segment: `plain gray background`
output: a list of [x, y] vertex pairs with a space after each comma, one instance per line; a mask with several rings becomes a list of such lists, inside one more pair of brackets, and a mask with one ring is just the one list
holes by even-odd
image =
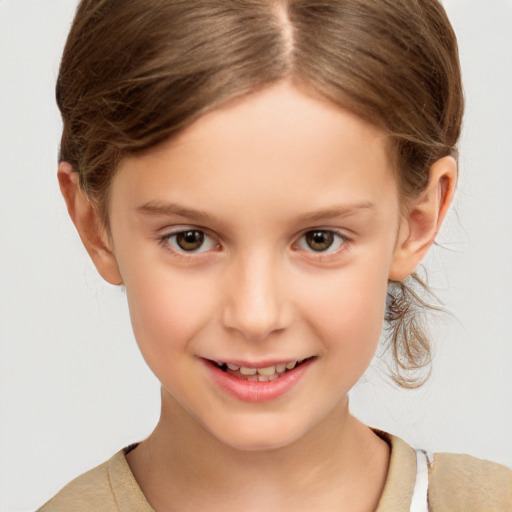
[[[110, 457], [118, 449], [149, 434], [159, 415], [158, 384], [141, 359], [132, 336], [123, 292], [100, 281], [75, 233], [59, 195], [55, 174], [60, 123], [53, 93], [60, 55], [76, 3], [72, 0], [0, 0], [0, 325], [1, 427], [0, 508], [1, 512], [29, 511], [41, 504], [75, 476]], [[399, 391], [385, 377], [385, 366], [377, 364], [351, 395], [352, 411], [371, 425], [398, 434], [414, 445], [437, 451], [465, 452], [512, 466], [512, 272], [511, 268], [512, 232], [512, 4], [511, 0], [445, 0], [445, 4], [459, 38], [467, 102], [467, 108], [461, 150], [461, 177], [455, 207], [440, 237], [441, 246], [427, 258], [432, 283], [452, 314], [435, 322], [436, 355], [432, 380], [419, 391]]]

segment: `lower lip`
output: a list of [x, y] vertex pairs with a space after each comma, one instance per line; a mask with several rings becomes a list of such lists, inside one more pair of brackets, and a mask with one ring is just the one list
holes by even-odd
[[281, 376], [275, 380], [263, 382], [245, 380], [235, 377], [219, 368], [205, 359], [204, 362], [214, 380], [220, 388], [238, 400], [249, 402], [265, 402], [277, 399], [289, 392], [292, 388], [302, 377], [314, 359], [311, 358], [293, 369], [286, 372]]

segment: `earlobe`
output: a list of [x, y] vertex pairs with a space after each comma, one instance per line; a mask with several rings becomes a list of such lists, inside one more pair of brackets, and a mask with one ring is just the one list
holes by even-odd
[[453, 199], [457, 178], [457, 163], [453, 157], [446, 156], [435, 162], [430, 169], [428, 183], [425, 189], [412, 201], [405, 216], [402, 220], [397, 242], [390, 271], [389, 281], [403, 281], [415, 271], [425, 256], [435, 239]]
[[110, 284], [119, 285], [123, 282], [115, 256], [109, 246], [108, 236], [99, 219], [96, 210], [89, 199], [85, 194], [79, 184], [79, 176], [68, 162], [60, 162], [58, 170], [58, 178], [60, 189], [66, 203], [68, 212], [88, 253], [101, 276]]

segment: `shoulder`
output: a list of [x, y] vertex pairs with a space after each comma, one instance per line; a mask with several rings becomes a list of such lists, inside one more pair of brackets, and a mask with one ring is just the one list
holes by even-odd
[[499, 464], [467, 455], [444, 453], [437, 453], [429, 471], [429, 501], [433, 512], [454, 510], [475, 511], [499, 511], [512, 510], [512, 470]]
[[89, 512], [93, 510], [97, 512], [117, 512], [121, 510], [138, 510], [142, 512], [153, 512], [133, 476], [127, 462], [123, 451], [120, 451], [107, 461], [93, 469], [81, 475], [69, 483], [55, 496], [40, 508], [37, 512]]
[[[512, 512], [512, 470], [499, 464], [467, 455], [444, 453], [437, 453], [430, 461], [428, 479], [428, 499], [430, 512]], [[391, 449], [387, 480], [376, 512], [388, 512], [409, 511], [415, 491], [417, 467], [416, 452], [410, 445], [400, 438], [374, 429], [375, 433], [389, 444]]]
[[38, 512], [54, 512], [68, 510], [72, 510], [78, 512], [89, 510], [116, 511], [117, 509], [112, 491], [109, 484], [109, 473], [108, 468], [110, 460], [81, 475], [69, 483], [53, 498], [40, 508]]

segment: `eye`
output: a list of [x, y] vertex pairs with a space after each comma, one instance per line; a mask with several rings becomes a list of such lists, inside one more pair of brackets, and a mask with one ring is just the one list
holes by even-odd
[[162, 242], [171, 246], [171, 249], [177, 252], [184, 253], [200, 253], [214, 249], [218, 246], [217, 242], [207, 235], [204, 231], [196, 229], [187, 229], [185, 230], [169, 234], [162, 238]]
[[321, 253], [330, 252], [335, 252], [343, 245], [346, 240], [343, 236], [335, 231], [322, 229], [308, 231], [302, 236], [296, 246], [301, 250], [310, 251]]

